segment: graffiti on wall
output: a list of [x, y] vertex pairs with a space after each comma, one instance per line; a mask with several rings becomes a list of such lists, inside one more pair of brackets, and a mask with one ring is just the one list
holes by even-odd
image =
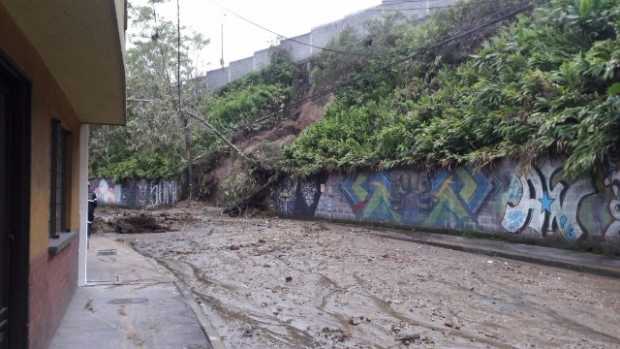
[[402, 217], [398, 223], [411, 224], [419, 224], [425, 220], [430, 214], [436, 201], [432, 191], [431, 179], [428, 175], [402, 171], [397, 171], [391, 176], [393, 184], [393, 188], [392, 193], [393, 197], [391, 202], [393, 210], [399, 212], [399, 216]]
[[334, 174], [322, 180], [316, 178], [303, 181], [285, 179], [274, 194], [276, 208], [282, 216], [307, 218], [320, 217], [331, 219], [383, 223], [403, 226], [463, 231], [474, 231], [492, 234], [512, 234], [529, 238], [560, 240], [574, 242], [587, 240], [596, 243], [612, 242], [620, 245], [620, 170], [614, 166], [599, 187], [595, 187], [596, 179], [589, 177], [570, 181], [562, 175], [562, 162], [548, 160], [540, 162], [523, 172], [518, 163], [507, 160], [493, 168], [479, 171], [467, 167], [433, 172], [426, 172], [411, 170], [394, 170], [375, 172], [362, 172], [351, 175]]
[[364, 220], [402, 224], [452, 228], [472, 228], [476, 226], [477, 213], [494, 188], [493, 182], [484, 175], [467, 168], [463, 168], [453, 171], [440, 171], [434, 174], [418, 173], [411, 171], [394, 171], [369, 174], [360, 174], [356, 176], [348, 177], [341, 183], [340, 188], [358, 219]]
[[117, 205], [121, 203], [122, 199], [122, 190], [121, 186], [117, 184], [111, 183], [104, 179], [102, 179], [95, 181], [96, 183], [92, 190], [96, 195], [99, 201], [100, 202], [107, 205]]
[[472, 171], [465, 168], [454, 171], [441, 171], [434, 176], [432, 180], [432, 191], [435, 202], [433, 209], [423, 225], [447, 228], [475, 228], [477, 224], [477, 215], [481, 207], [495, 187], [493, 181], [481, 173]]
[[287, 178], [280, 185], [274, 194], [273, 201], [278, 212], [284, 216], [303, 216], [312, 217], [316, 210], [321, 196], [320, 183], [318, 179], [303, 180], [298, 180]]
[[612, 172], [605, 182], [606, 186], [611, 189], [615, 199], [610, 200], [609, 207], [609, 211], [614, 221], [610, 224], [605, 233], [605, 237], [608, 239], [620, 240], [620, 171], [616, 170], [617, 171]]
[[392, 184], [390, 179], [384, 172], [371, 174], [363, 174], [353, 177], [348, 177], [341, 183], [341, 189], [344, 195], [351, 204], [351, 209], [358, 219], [363, 219], [384, 222], [400, 222], [401, 217], [391, 206], [391, 201]]
[[540, 167], [534, 167], [524, 176], [514, 177], [509, 189], [507, 207], [501, 225], [509, 232], [518, 233], [527, 227], [544, 236], [558, 232], [564, 239], [573, 240], [579, 239], [586, 233], [577, 220], [580, 202], [586, 197], [596, 193], [590, 179], [581, 179], [569, 185], [557, 179], [561, 174], [561, 164], [557, 162], [546, 161]]
[[148, 197], [149, 199], [146, 205], [148, 207], [157, 207], [165, 205], [170, 205], [176, 203], [178, 200], [178, 194], [177, 183], [173, 181], [162, 181], [162, 182], [151, 184], [148, 189], [149, 195]]
[[175, 204], [179, 199], [179, 189], [176, 181], [157, 181], [151, 182], [144, 180], [133, 180], [122, 183], [114, 183], [113, 181], [105, 179], [98, 179], [90, 182], [91, 189], [96, 195], [99, 201], [102, 205], [113, 206], [119, 206], [133, 208], [153, 208], [162, 206]]

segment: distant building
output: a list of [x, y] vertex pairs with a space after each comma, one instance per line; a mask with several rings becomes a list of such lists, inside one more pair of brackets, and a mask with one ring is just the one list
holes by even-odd
[[0, 5], [0, 338], [0, 348], [41, 349], [47, 348], [79, 283], [84, 283], [84, 263], [79, 256], [85, 256], [88, 176], [88, 124], [109, 124], [120, 125], [125, 123], [125, 86], [124, 57], [126, 0], [73, 1], [67, 0], [43, 1], [1, 0]]

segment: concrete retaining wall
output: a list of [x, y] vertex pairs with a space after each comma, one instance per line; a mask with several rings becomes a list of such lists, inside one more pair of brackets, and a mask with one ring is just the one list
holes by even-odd
[[283, 50], [289, 53], [291, 59], [295, 62], [302, 62], [312, 57], [314, 53], [312, 48], [313, 43], [312, 32], [307, 34], [303, 35], [282, 41], [279, 47]]
[[544, 160], [528, 170], [523, 170], [514, 162], [506, 160], [494, 168], [479, 171], [466, 167], [450, 171], [444, 170], [430, 173], [413, 170], [394, 170], [378, 172], [366, 172], [349, 175], [332, 174], [326, 177], [299, 181], [286, 179], [273, 194], [273, 204], [282, 217], [315, 218], [385, 224], [406, 227], [426, 228], [461, 232], [468, 231], [545, 241], [562, 245], [584, 243], [608, 247], [620, 251], [620, 164], [611, 166], [603, 183], [596, 184], [594, 178], [583, 178], [576, 180], [568, 180], [562, 176], [562, 162], [557, 160]]
[[98, 203], [103, 206], [111, 206], [137, 209], [146, 208], [154, 208], [173, 205], [177, 203], [180, 199], [180, 186], [177, 181], [161, 181], [131, 180], [118, 183], [108, 179], [96, 179], [90, 181], [89, 185], [91, 191], [95, 193], [98, 199]]
[[[206, 87], [213, 86], [223, 87], [231, 81], [229, 68], [220, 68], [222, 69], [213, 70], [208, 72], [208, 77], [206, 80]], [[198, 80], [204, 80], [199, 78], [198, 78]]]
[[254, 69], [255, 71], [259, 71], [267, 67], [271, 62], [271, 57], [273, 50], [274, 49], [268, 48], [270, 49], [266, 49], [259, 51], [256, 52], [253, 57], [254, 59]]
[[235, 81], [253, 72], [254, 70], [254, 61], [253, 57], [240, 60], [231, 63], [229, 68], [230, 70], [230, 77], [231, 81]]
[[392, 14], [399, 10], [403, 10], [402, 14], [413, 19], [422, 19], [434, 11], [438, 10], [442, 7], [454, 4], [458, 0], [435, 0], [428, 3], [430, 9], [426, 9], [426, 3], [386, 3], [357, 13], [346, 17], [341, 20], [314, 28], [311, 32], [291, 39], [284, 40], [275, 48], [258, 51], [251, 57], [231, 62], [228, 68], [219, 69], [208, 72], [206, 77], [200, 80], [206, 80], [206, 84], [209, 91], [215, 91], [251, 73], [261, 70], [270, 63], [270, 52], [276, 48], [288, 52], [294, 62], [302, 63], [321, 52], [320, 48], [326, 46], [342, 32], [347, 29], [352, 29], [362, 35], [366, 33], [366, 23], [370, 20]]

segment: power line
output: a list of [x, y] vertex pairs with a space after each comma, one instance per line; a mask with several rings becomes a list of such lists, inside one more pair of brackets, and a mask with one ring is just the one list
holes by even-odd
[[[457, 8], [461, 6], [455, 5], [446, 5], [444, 6], [440, 6], [418, 7], [411, 8], [395, 9], [371, 9], [367, 11], [380, 12], [392, 12], [396, 13], [400, 12], [417, 11], [434, 10], [445, 9]], [[495, 2], [495, 0], [488, 0], [489, 3], [490, 2]], [[488, 2], [487, 1], [480, 1], [480, 3], [484, 2]]]
[[[391, 1], [386, 1], [382, 3], [379, 7], [396, 6], [406, 4], [428, 4], [434, 6], [456, 6], [460, 4], [466, 3], [470, 3], [483, 2], [483, 1], [474, 0], [470, 1], [466, 0], [460, 0], [450, 1], [454, 4], [450, 5], [449, 4], [443, 5], [432, 5], [433, 3], [442, 2], [446, 2], [446, 0], [395, 0]], [[497, 0], [486, 0], [488, 1], [497, 2]]]
[[[319, 46], [304, 42], [295, 38], [290, 38], [275, 31], [252, 20], [224, 6], [216, 0], [212, 0], [215, 4], [227, 12], [247, 23], [248, 23], [260, 29], [275, 35], [284, 40], [294, 42], [301, 45], [306, 46], [320, 50], [345, 55], [349, 55], [370, 57], [374, 55], [366, 53], [341, 50], [332, 48]], [[367, 11], [380, 12], [393, 11], [397, 12], [426, 10], [439, 9], [443, 9], [459, 7], [461, 2], [465, 2], [459, 0], [457, 4], [453, 5], [433, 6], [429, 6], [416, 8], [396, 9], [387, 9], [377, 8], [364, 10]], [[395, 0], [383, 5], [385, 6], [395, 5], [409, 3], [422, 3], [440, 1], [444, 0]], [[493, 2], [496, 0], [479, 0], [475, 1], [470, 1], [466, 3], [476, 3]]]
[[[531, 9], [533, 5], [529, 3], [528, 5], [512, 11], [509, 13], [483, 24], [456, 35], [447, 38], [442, 40], [438, 43], [430, 45], [417, 49], [414, 53], [379, 68], [379, 69], [384, 70], [411, 60], [425, 52], [437, 49], [452, 42], [466, 37], [481, 31], [481, 30], [494, 25]], [[345, 81], [331, 89], [334, 90], [353, 81]]]
[[227, 12], [240, 19], [258, 28], [268, 32], [275, 35], [281, 39], [294, 42], [298, 44], [321, 50], [341, 54], [347, 55], [366, 56], [371, 56], [364, 53], [340, 50], [326, 47], [323, 47], [304, 42], [300, 40], [294, 38], [290, 38], [260, 24], [224, 6], [217, 1], [216, 0], [212, 0], [214, 3]]
[[[475, 5], [477, 4], [494, 3], [498, 0], [473, 0], [471, 1], [459, 1], [452, 5], [436, 5], [420, 7], [402, 8], [373, 8], [366, 11], [383, 12], [394, 12], [415, 11], [426, 10], [441, 9], [456, 8], [471, 4]], [[414, 3], [420, 3], [421, 1], [404, 1], [397, 4]], [[440, 0], [432, 0], [435, 1], [442, 1]]]
[[407, 3], [430, 3], [440, 1], [445, 1], [443, 0], [389, 0], [387, 1], [383, 1], [382, 5], [380, 6], [386, 6], [402, 4]]
[[[450, 36], [438, 42], [438, 43], [419, 48], [409, 55], [380, 67], [379, 70], [385, 70], [397, 65], [407, 62], [424, 53], [441, 47], [479, 32], [484, 29], [507, 20], [527, 11], [531, 10], [534, 6], [531, 2], [528, 5], [520, 7], [506, 14], [480, 25], [456, 35]], [[291, 106], [293, 109], [299, 107], [308, 102], [315, 101], [331, 94], [340, 88], [356, 81], [356, 79], [360, 79], [360, 75], [357, 75], [352, 78], [341, 82], [332, 87], [304, 98]], [[254, 122], [260, 122], [277, 115], [276, 111], [271, 113], [265, 114]], [[497, 12], [494, 14], [498, 14], [501, 12]]]
[[439, 1], [443, 1], [441, 0], [399, 0], [397, 1], [389, 1], [383, 2], [380, 6], [386, 7], [391, 6], [396, 6], [404, 4], [417, 4], [421, 3], [428, 4], [433, 3]]
[[439, 3], [445, 3], [445, 0], [398, 0], [396, 1], [384, 2], [379, 6], [378, 6], [377, 10], [385, 9], [388, 7], [398, 7], [403, 5], [412, 4], [422, 4], [423, 7], [418, 8], [420, 9], [428, 9], [448, 7], [458, 6], [460, 3], [469, 2], [465, 0], [461, 0], [449, 1], [453, 4], [436, 4]]

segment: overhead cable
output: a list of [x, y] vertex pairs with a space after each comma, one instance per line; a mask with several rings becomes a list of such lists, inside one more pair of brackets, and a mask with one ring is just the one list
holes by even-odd
[[[464, 38], [477, 33], [487, 28], [512, 18], [520, 14], [533, 9], [534, 5], [530, 2], [529, 4], [518, 8], [485, 23], [455, 35], [447, 37], [439, 42], [416, 49], [413, 53], [389, 63], [379, 68], [381, 70], [385, 70], [397, 65], [399, 65], [411, 60], [424, 53], [430, 51], [437, 49], [450, 43]], [[290, 107], [295, 108], [299, 107], [308, 102], [316, 101], [333, 93], [338, 89], [354, 82], [360, 78], [360, 74], [353, 77], [353, 78], [345, 80], [332, 87], [306, 97], [295, 103]], [[278, 114], [275, 112], [264, 114], [254, 122], [260, 122]], [[501, 12], [495, 12], [496, 15]]]
[[347, 55], [366, 56], [371, 56], [366, 53], [349, 51], [341, 50], [325, 47], [323, 47], [304, 42], [295, 38], [291, 38], [281, 34], [248, 18], [224, 6], [216, 0], [211, 0], [216, 4], [225, 11], [229, 13], [243, 21], [248, 23], [260, 29], [275, 35], [279, 38], [283, 40], [294, 42], [298, 44], [306, 46], [320, 50], [327, 51], [339, 54]]

